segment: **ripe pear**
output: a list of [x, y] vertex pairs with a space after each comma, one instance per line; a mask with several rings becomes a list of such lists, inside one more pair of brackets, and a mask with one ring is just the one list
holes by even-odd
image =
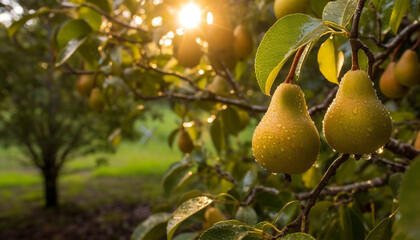
[[204, 216], [205, 221], [204, 224], [203, 223], [205, 229], [212, 227], [215, 223], [226, 220], [226, 218], [223, 214], [218, 208], [214, 207], [210, 207], [205, 211]]
[[180, 65], [187, 68], [192, 68], [196, 66], [200, 63], [201, 56], [203, 55], [200, 45], [196, 42], [196, 38], [194, 34], [191, 34], [187, 33], [174, 39], [174, 56], [177, 60]]
[[180, 150], [184, 153], [191, 153], [194, 148], [194, 146], [191, 138], [187, 131], [183, 128], [180, 131], [178, 142], [178, 146]]
[[248, 29], [243, 25], [239, 25], [235, 28], [234, 33], [234, 44], [233, 42], [234, 51], [236, 58], [242, 60], [244, 59], [252, 53], [253, 47], [253, 41], [252, 36]]
[[411, 87], [415, 85], [420, 84], [420, 72], [419, 61], [418, 56], [416, 52], [410, 49], [407, 49], [403, 54], [396, 65], [395, 68], [394, 72], [396, 80], [402, 85], [409, 87]]
[[227, 81], [222, 77], [218, 75], [216, 76], [215, 76], [212, 82], [208, 85], [206, 89], [216, 95], [222, 96], [226, 97], [229, 96], [229, 87]]
[[419, 150], [420, 150], [420, 131], [418, 131], [415, 143], [414, 142], [414, 147]]
[[315, 126], [308, 113], [306, 104], [303, 93], [298, 85], [287, 83], [282, 83], [276, 89], [266, 113], [256, 128], [253, 135], [252, 142], [252, 150], [257, 162], [266, 169], [274, 173], [299, 174], [308, 170], [316, 160], [319, 153], [320, 143], [320, 139], [319, 134]]
[[328, 109], [325, 115], [323, 123], [323, 131], [328, 144], [337, 152], [353, 154], [369, 154], [374, 152], [385, 144], [390, 139], [392, 128], [392, 123], [390, 115], [388, 111], [378, 98], [368, 75], [365, 71], [361, 70], [347, 72], [340, 83], [337, 95]]
[[207, 39], [209, 47], [213, 48], [217, 50], [224, 50], [232, 48], [233, 43], [234, 41], [234, 37], [233, 30], [225, 14], [221, 11], [213, 13], [213, 23], [209, 26], [207, 34]]
[[94, 86], [94, 82], [93, 78], [89, 75], [80, 75], [80, 76], [77, 81], [76, 86], [77, 90], [81, 96], [87, 97], [89, 96], [91, 91]]
[[379, 81], [379, 87], [381, 91], [386, 97], [394, 99], [397, 99], [403, 97], [408, 91], [410, 89], [400, 84], [396, 79], [394, 73], [396, 63], [393, 61], [388, 64], [388, 65], [386, 69], [382, 75]]
[[92, 89], [89, 100], [89, 105], [91, 108], [97, 112], [101, 113], [104, 110], [105, 106], [105, 100], [99, 88], [95, 88], [93, 89]]
[[277, 19], [279, 19], [283, 17], [284, 16], [295, 13], [305, 13], [307, 12], [307, 8], [309, 4], [307, 0], [275, 0], [274, 5], [274, 12]]

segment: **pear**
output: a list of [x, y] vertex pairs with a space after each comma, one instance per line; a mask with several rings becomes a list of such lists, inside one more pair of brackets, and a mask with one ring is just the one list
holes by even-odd
[[218, 75], [216, 75], [213, 80], [207, 87], [206, 89], [216, 95], [223, 96], [225, 97], [229, 96], [229, 87], [226, 80], [222, 77]]
[[396, 79], [394, 73], [394, 71], [396, 63], [393, 61], [388, 64], [388, 65], [386, 69], [382, 75], [379, 81], [379, 87], [381, 91], [386, 97], [394, 99], [397, 99], [403, 97], [408, 91], [410, 89], [400, 84]]
[[89, 100], [89, 106], [94, 110], [97, 112], [101, 113], [104, 110], [105, 106], [105, 100], [99, 88], [95, 88], [93, 89], [92, 89]]
[[420, 72], [419, 61], [418, 56], [416, 52], [410, 49], [407, 49], [403, 54], [396, 65], [395, 68], [394, 72], [396, 80], [402, 85], [409, 87], [411, 87], [415, 85], [420, 84]]
[[209, 47], [208, 54], [209, 59], [211, 63], [212, 67], [218, 71], [223, 71], [225, 70], [222, 64], [223, 63], [229, 70], [233, 70], [235, 68], [237, 61], [233, 47], [231, 47], [227, 49], [218, 50], [212, 47]]
[[196, 41], [196, 36], [193, 34], [187, 33], [183, 35], [178, 37], [174, 40], [174, 55], [180, 65], [187, 68], [192, 68], [198, 65], [203, 54], [200, 46]]
[[81, 96], [87, 97], [89, 96], [91, 91], [94, 86], [94, 82], [93, 78], [89, 75], [80, 75], [80, 76], [77, 81], [76, 86], [77, 91], [78, 91]]
[[242, 60], [249, 56], [252, 52], [253, 48], [253, 41], [252, 36], [248, 29], [243, 25], [239, 25], [235, 28], [234, 33], [234, 41], [233, 45], [234, 51], [236, 58]]
[[307, 12], [307, 8], [309, 4], [306, 0], [275, 0], [274, 5], [274, 12], [277, 19], [279, 19], [283, 17], [284, 16], [295, 13], [305, 13]]
[[390, 139], [392, 128], [392, 123], [390, 115], [388, 111], [378, 98], [369, 77], [365, 71], [361, 70], [347, 72], [340, 83], [337, 95], [328, 109], [325, 115], [323, 123], [323, 129], [324, 135], [329, 145], [335, 150], [342, 153], [357, 154], [369, 154], [374, 152], [385, 144]]
[[223, 11], [213, 12], [213, 23], [209, 26], [207, 34], [207, 39], [209, 47], [213, 48], [217, 50], [224, 50], [232, 48], [233, 43], [234, 41], [234, 37], [233, 30], [227, 18], [225, 13]]
[[204, 216], [205, 221], [204, 224], [203, 223], [205, 229], [212, 227], [215, 223], [226, 220], [226, 218], [223, 214], [218, 208], [214, 207], [210, 207], [205, 211]]
[[319, 134], [315, 126], [308, 113], [306, 104], [303, 93], [299, 86], [288, 83], [282, 83], [276, 89], [266, 113], [256, 128], [253, 135], [252, 142], [252, 150], [257, 162], [263, 167], [268, 170], [275, 173], [298, 174], [302, 173], [308, 170], [316, 160], [319, 153], [320, 143], [320, 139]]
[[420, 131], [418, 131], [415, 143], [414, 142], [414, 147], [419, 150], [420, 150]]
[[183, 128], [180, 131], [180, 133], [178, 141], [178, 146], [180, 150], [184, 153], [191, 153], [194, 148], [194, 146], [190, 136], [187, 131]]

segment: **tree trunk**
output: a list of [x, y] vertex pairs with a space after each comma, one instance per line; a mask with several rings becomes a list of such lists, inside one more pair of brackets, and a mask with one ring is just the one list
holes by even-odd
[[44, 187], [44, 193], [45, 207], [48, 208], [54, 208], [58, 207], [58, 187], [57, 189], [58, 172], [55, 166], [52, 166], [48, 168], [47, 167], [43, 169]]

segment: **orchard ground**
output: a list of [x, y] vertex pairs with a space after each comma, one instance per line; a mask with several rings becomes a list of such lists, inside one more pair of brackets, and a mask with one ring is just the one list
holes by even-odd
[[163, 111], [165, 125], [159, 120], [148, 119], [138, 123], [138, 127], [151, 132], [150, 136], [146, 134], [136, 142], [123, 141], [115, 154], [95, 153], [69, 161], [65, 167], [59, 181], [61, 207], [59, 213], [50, 212], [44, 213], [43, 202], [42, 180], [36, 168], [30, 165], [19, 150], [15, 148], [0, 149], [0, 239], [128, 239], [135, 227], [143, 220], [149, 216], [154, 205], [162, 201], [163, 191], [160, 184], [162, 176], [172, 163], [181, 159], [182, 155], [177, 148], [171, 149], [167, 143], [167, 137], [169, 132], [176, 127], [175, 117], [171, 111]]

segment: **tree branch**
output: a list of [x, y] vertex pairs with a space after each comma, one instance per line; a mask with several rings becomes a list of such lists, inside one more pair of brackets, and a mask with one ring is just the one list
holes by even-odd
[[[378, 187], [385, 186], [388, 182], [388, 180], [390, 176], [387, 174], [385, 176], [381, 177], [373, 178], [373, 179], [361, 182], [358, 182], [351, 184], [340, 186], [335, 186], [327, 187], [322, 190], [319, 195], [319, 197], [336, 195], [337, 194], [341, 192], [352, 192], [354, 193], [364, 191], [368, 189]], [[310, 198], [311, 194], [311, 192], [303, 192], [295, 195], [296, 198], [300, 200], [304, 200]]]
[[409, 159], [413, 159], [418, 155], [420, 154], [420, 150], [418, 150], [412, 146], [408, 144], [400, 142], [397, 139], [391, 138], [390, 139], [385, 145], [385, 148], [391, 151], [392, 152], [405, 157]]
[[250, 193], [243, 202], [240, 203], [241, 206], [247, 206], [251, 204], [255, 198], [258, 191], [263, 191], [270, 192], [278, 196], [279, 192], [277, 189], [263, 186], [259, 185], [256, 186], [254, 186]]
[[321, 104], [315, 105], [308, 109], [308, 112], [311, 116], [318, 112], [319, 112], [328, 108], [331, 103], [335, 97], [336, 94], [338, 89], [338, 86], [335, 86], [326, 97], [322, 103]]

